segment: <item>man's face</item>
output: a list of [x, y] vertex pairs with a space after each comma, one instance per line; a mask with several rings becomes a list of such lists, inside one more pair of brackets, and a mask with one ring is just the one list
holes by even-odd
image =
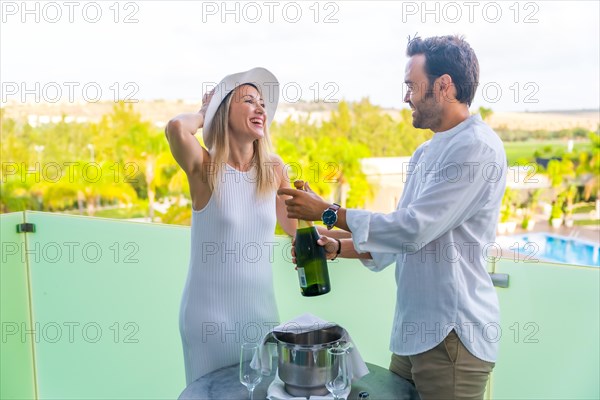
[[417, 128], [428, 129], [434, 130], [441, 125], [442, 111], [442, 105], [438, 97], [434, 93], [434, 87], [430, 87], [425, 69], [425, 55], [419, 54], [411, 57], [406, 66], [405, 73], [405, 83], [407, 87], [407, 91], [404, 98], [404, 102], [408, 103], [412, 110], [413, 126]]

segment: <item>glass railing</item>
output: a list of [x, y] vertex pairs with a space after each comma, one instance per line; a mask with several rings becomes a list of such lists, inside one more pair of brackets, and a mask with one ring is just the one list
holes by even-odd
[[[178, 327], [179, 304], [188, 266], [190, 241], [189, 227], [131, 222], [35, 212], [0, 215], [2, 239], [1, 294], [2, 336], [0, 398], [73, 399], [152, 399], [176, 398], [185, 386], [182, 350]], [[597, 377], [600, 373], [599, 326], [600, 269], [543, 263], [531, 264], [503, 259], [495, 262], [495, 272], [509, 276], [509, 288], [498, 288], [502, 311], [501, 329], [497, 338], [500, 342], [500, 357], [492, 377], [488, 398], [599, 398], [600, 394]], [[344, 326], [351, 334], [365, 360], [387, 368], [390, 357], [388, 345], [396, 297], [394, 267], [373, 274], [354, 260], [337, 260], [329, 265], [333, 291], [326, 296], [307, 298], [300, 296], [296, 272], [289, 258], [290, 239], [278, 236], [274, 257], [275, 290], [282, 322], [307, 312]], [[17, 226], [25, 222], [33, 224], [36, 232], [17, 233]]]
[[495, 263], [495, 272], [509, 275], [509, 288], [497, 288], [501, 309], [501, 331], [499, 359], [493, 373], [491, 383], [493, 398], [498, 399], [600, 399], [600, 393], [600, 325], [600, 270], [596, 267], [586, 267], [561, 264], [525, 262], [518, 256], [513, 259], [502, 259]]

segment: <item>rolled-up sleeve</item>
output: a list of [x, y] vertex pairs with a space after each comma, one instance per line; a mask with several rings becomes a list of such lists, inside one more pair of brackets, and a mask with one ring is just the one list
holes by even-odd
[[397, 254], [387, 253], [370, 253], [373, 259], [360, 259], [363, 265], [372, 271], [377, 272], [381, 271], [396, 261], [397, 257]]
[[352, 233], [352, 237], [355, 249], [360, 253], [368, 252], [368, 250], [361, 250], [359, 244], [366, 242], [369, 235], [370, 220], [373, 213], [365, 210], [348, 209], [346, 213], [346, 221], [349, 228]]
[[[352, 237], [354, 246], [358, 253], [362, 253], [366, 252], [359, 249], [358, 243], [367, 242], [368, 234], [369, 221], [372, 213], [363, 210], [349, 209], [348, 208], [346, 216], [347, 222], [350, 229], [353, 232]], [[370, 252], [372, 259], [360, 259], [363, 265], [369, 269], [376, 272], [384, 269], [396, 261], [397, 254], [391, 253], [384, 253]]]

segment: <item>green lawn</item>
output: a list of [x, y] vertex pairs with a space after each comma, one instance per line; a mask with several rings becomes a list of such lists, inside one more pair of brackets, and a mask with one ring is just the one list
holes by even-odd
[[[148, 212], [148, 208], [147, 201], [142, 200], [128, 208], [127, 207], [121, 208], [122, 207], [101, 209], [96, 210], [93, 216], [96, 217], [119, 219], [141, 218], [146, 217]], [[79, 214], [79, 210], [65, 210], [60, 213], [71, 214]], [[87, 215], [84, 209], [84, 214], [82, 215]]]
[[589, 219], [587, 220], [576, 220], [574, 221], [574, 225], [580, 225], [578, 226], [585, 225], [585, 226], [592, 225], [596, 225], [600, 226], [600, 220], [596, 219]]
[[130, 208], [119, 208], [99, 210], [93, 215], [96, 217], [109, 218], [120, 219], [139, 218], [146, 217], [148, 212], [147, 205], [146, 207], [142, 207], [135, 205]]
[[587, 204], [579, 206], [574, 206], [573, 211], [575, 213], [588, 213], [591, 211], [595, 210], [595, 204], [593, 203], [589, 203], [591, 204]]
[[[504, 142], [504, 145], [509, 166], [518, 163], [516, 162], [523, 163], [526, 159], [526, 162], [531, 162], [535, 160], [534, 153], [537, 150], [541, 151], [548, 146], [552, 146], [553, 149], [553, 153], [562, 153], [567, 151], [567, 141], [563, 140], [552, 140], [548, 141], [538, 141], [516, 142]], [[575, 142], [573, 151], [590, 150], [590, 142]]]

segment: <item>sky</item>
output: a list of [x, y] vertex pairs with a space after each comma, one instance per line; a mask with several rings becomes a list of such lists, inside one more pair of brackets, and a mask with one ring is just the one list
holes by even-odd
[[258, 66], [267, 67], [280, 80], [281, 100], [294, 103], [300, 100], [325, 102], [356, 101], [367, 96], [372, 103], [388, 108], [403, 108], [405, 55], [407, 37], [417, 34], [422, 37], [450, 34], [462, 34], [475, 50], [480, 64], [480, 85], [472, 108], [483, 106], [498, 111], [526, 111], [600, 109], [600, 86], [599, 1], [248, 1], [108, 1], [0, 1], [0, 62], [1, 102], [5, 104], [28, 102], [88, 102], [117, 99], [138, 100], [165, 99], [200, 100], [204, 89], [219, 81], [225, 75]]

